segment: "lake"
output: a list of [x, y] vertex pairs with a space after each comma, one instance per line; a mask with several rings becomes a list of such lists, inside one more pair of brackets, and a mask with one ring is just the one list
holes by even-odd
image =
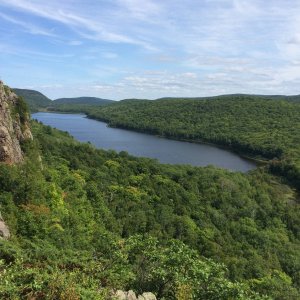
[[32, 118], [58, 129], [69, 132], [73, 137], [82, 142], [91, 142], [94, 146], [104, 149], [112, 149], [116, 151], [126, 151], [130, 154], [136, 156], [154, 158], [158, 160], [162, 163], [177, 164], [189, 164], [195, 166], [204, 166], [211, 165], [236, 171], [246, 172], [256, 167], [255, 163], [239, 156], [234, 153], [211, 145], [177, 141], [151, 135], [127, 130], [107, 127], [106, 123], [87, 118], [81, 114], [72, 114], [50, 113], [39, 112], [32, 114]]

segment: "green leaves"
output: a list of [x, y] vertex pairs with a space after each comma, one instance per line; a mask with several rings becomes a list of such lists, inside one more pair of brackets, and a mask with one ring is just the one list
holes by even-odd
[[133, 284], [139, 292], [149, 288], [157, 295], [159, 299], [209, 299], [264, 299], [251, 290], [247, 284], [234, 283], [228, 280], [226, 273], [226, 268], [222, 265], [201, 257], [196, 251], [191, 249], [180, 241], [176, 240], [171, 240], [165, 245], [161, 245], [158, 240], [150, 236], [133, 236], [127, 241], [126, 246], [129, 255], [128, 259], [133, 266], [133, 270], [136, 275], [135, 281]]
[[177, 139], [209, 142], [225, 146], [245, 155], [264, 160], [273, 160], [270, 170], [276, 174], [280, 174], [289, 179], [290, 183], [300, 190], [300, 107], [299, 103], [267, 99], [263, 97], [242, 95], [229, 95], [207, 99], [182, 99], [147, 101], [121, 101], [111, 105], [85, 110], [90, 117], [107, 122], [110, 126], [130, 129]]
[[112, 289], [134, 290], [139, 292], [153, 291], [160, 299], [242, 299], [267, 299], [264, 294], [280, 299], [288, 299], [289, 295], [298, 296], [300, 259], [299, 225], [300, 213], [293, 190], [262, 170], [256, 170], [248, 174], [230, 172], [212, 167], [200, 168], [185, 166], [162, 165], [150, 159], [131, 157], [125, 153], [97, 150], [90, 145], [77, 143], [66, 134], [34, 123], [34, 132], [36, 143], [30, 151], [40, 152], [42, 160], [38, 162], [35, 155], [28, 155], [25, 164], [17, 166], [0, 166], [0, 209], [12, 232], [13, 240], [0, 242], [1, 276], [0, 289], [4, 298], [18, 299], [26, 295], [43, 299], [78, 299], [102, 299], [104, 294]]

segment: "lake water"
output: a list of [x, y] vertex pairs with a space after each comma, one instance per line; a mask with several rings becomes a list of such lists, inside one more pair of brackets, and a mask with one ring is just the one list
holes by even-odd
[[196, 166], [202, 166], [213, 165], [232, 170], [245, 172], [256, 167], [253, 162], [243, 158], [232, 152], [209, 145], [204, 144], [200, 144], [171, 140], [155, 136], [122, 129], [112, 128], [107, 127], [106, 123], [86, 118], [84, 115], [78, 114], [39, 113], [32, 114], [32, 118], [39, 120], [45, 124], [70, 133], [73, 137], [82, 142], [90, 142], [98, 148], [107, 149], [112, 149], [118, 151], [126, 151], [131, 155], [154, 158], [163, 163], [178, 164], [188, 164]]

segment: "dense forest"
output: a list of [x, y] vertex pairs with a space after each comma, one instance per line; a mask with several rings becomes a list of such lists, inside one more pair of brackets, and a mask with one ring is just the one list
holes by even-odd
[[14, 88], [13, 91], [15, 93], [20, 97], [24, 98], [31, 112], [35, 112], [39, 110], [43, 110], [50, 106], [51, 106], [52, 100], [47, 97], [41, 93], [37, 91], [28, 89], [24, 89]]
[[233, 98], [230, 96], [217, 98], [197, 100], [181, 99], [148, 101], [130, 100], [120, 102], [107, 106], [94, 108], [70, 106], [64, 109], [75, 112], [83, 111], [90, 117], [107, 122], [109, 126], [123, 128], [160, 135], [165, 137], [200, 142], [208, 142], [227, 147], [241, 154], [261, 160], [268, 160], [270, 170], [275, 174], [283, 175], [294, 186], [300, 190], [300, 103], [276, 100], [270, 100], [259, 97], [237, 96]]
[[31, 125], [34, 139], [23, 141], [24, 162], [16, 165], [0, 164], [0, 211], [11, 232], [11, 239], [0, 239], [0, 299], [111, 299], [111, 293], [117, 289], [127, 290], [132, 289], [139, 294], [146, 291], [152, 292], [160, 299], [168, 300], [207, 299], [219, 300], [236, 299], [289, 299], [300, 299], [300, 217], [299, 194], [295, 188], [299, 182], [299, 104], [285, 101], [247, 98], [243, 97], [234, 99], [194, 100], [164, 100], [152, 101], [128, 100], [100, 107], [73, 105], [65, 106], [69, 110], [85, 112], [91, 117], [108, 122], [110, 126], [123, 127], [177, 139], [210, 142], [228, 147], [243, 154], [267, 161], [267, 165], [245, 173], [233, 172], [213, 167], [198, 167], [161, 164], [152, 159], [134, 157], [125, 152], [106, 151], [94, 148], [90, 143], [79, 143], [68, 134], [34, 121]]
[[113, 100], [104, 99], [96, 97], [76, 97], [74, 98], [59, 98], [55, 100], [53, 100], [52, 104], [56, 106], [69, 104], [82, 105], [93, 105], [91, 106], [98, 105], [102, 105], [109, 104], [113, 102]]
[[295, 102], [299, 102], [300, 100], [300, 95], [289, 95], [291, 96], [283, 95], [273, 95], [245, 94], [224, 94], [224, 95], [205, 97], [192, 97], [188, 98], [170, 97], [165, 97], [157, 99], [158, 100], [181, 100], [185, 99], [192, 100], [201, 100], [205, 99], [209, 100], [225, 98], [238, 99], [242, 97], [246, 97], [249, 99], [253, 98], [253, 99], [257, 98], [261, 98], [271, 100], [269, 99], [277, 100], [282, 101], [280, 100], [285, 100]]
[[292, 189], [280, 183], [263, 169], [258, 169], [247, 174], [237, 173], [210, 167], [201, 168], [185, 166], [163, 165], [154, 160], [129, 156], [125, 151], [118, 154], [113, 151], [97, 150], [89, 144], [78, 143], [66, 134], [33, 121], [32, 128], [34, 140], [22, 144], [27, 157], [23, 164], [14, 166], [0, 164], [0, 195], [1, 211], [12, 232], [11, 240], [0, 240], [0, 297], [6, 299], [105, 299], [112, 289], [133, 289], [137, 292], [152, 291], [160, 299], [299, 299], [300, 241], [300, 209]]

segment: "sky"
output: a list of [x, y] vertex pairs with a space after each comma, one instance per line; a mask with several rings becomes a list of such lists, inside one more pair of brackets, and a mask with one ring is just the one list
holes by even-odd
[[300, 94], [300, 0], [294, 0], [108, 0], [0, 0], [0, 79], [12, 87], [35, 89], [52, 99], [63, 97], [92, 96], [117, 100], [129, 98], [191, 97], [238, 93], [265, 94]]

